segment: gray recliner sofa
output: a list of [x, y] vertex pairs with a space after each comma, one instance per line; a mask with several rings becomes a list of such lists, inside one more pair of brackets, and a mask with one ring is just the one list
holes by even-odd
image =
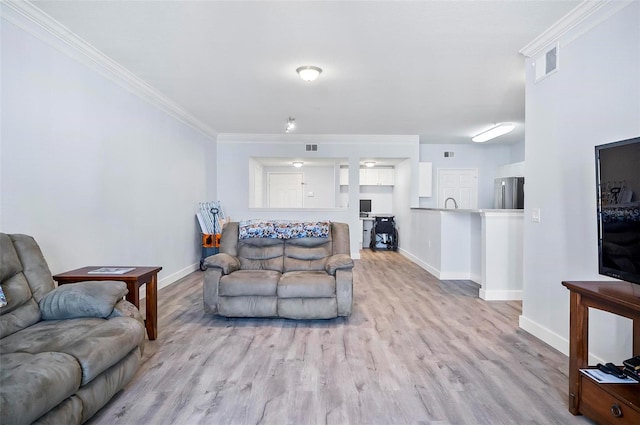
[[260, 237], [240, 238], [241, 230], [238, 222], [229, 222], [223, 227], [219, 253], [204, 259], [205, 277], [203, 287], [204, 311], [227, 317], [281, 317], [293, 319], [326, 319], [351, 315], [353, 295], [353, 262], [350, 256], [349, 229], [346, 223], [329, 222], [329, 232], [323, 237], [299, 237], [288, 239], [279, 239]]
[[145, 340], [145, 331], [143, 320], [135, 306], [121, 298], [128, 292], [124, 282], [84, 282], [56, 287], [40, 248], [31, 236], [0, 234], [0, 286], [6, 300], [0, 308], [0, 423], [4, 425], [13, 424], [81, 424], [89, 419], [132, 379], [139, 367]]

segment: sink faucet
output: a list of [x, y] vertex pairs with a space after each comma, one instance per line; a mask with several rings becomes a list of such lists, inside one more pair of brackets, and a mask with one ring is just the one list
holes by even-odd
[[457, 209], [458, 207], [456, 200], [452, 197], [447, 197], [444, 203], [444, 208], [447, 209], [447, 202], [450, 200], [452, 200], [454, 204], [454, 208]]

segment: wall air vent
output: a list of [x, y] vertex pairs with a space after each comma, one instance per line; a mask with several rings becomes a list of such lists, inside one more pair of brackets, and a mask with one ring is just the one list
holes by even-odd
[[317, 152], [318, 148], [317, 149], [317, 144], [307, 144], [306, 147], [306, 151], [309, 152]]
[[558, 59], [559, 47], [556, 43], [556, 45], [546, 51], [538, 56], [535, 60], [533, 64], [535, 68], [535, 83], [558, 71]]
[[455, 157], [454, 156], [454, 152], [450, 151], [445, 151], [444, 153], [444, 157], [447, 158]]

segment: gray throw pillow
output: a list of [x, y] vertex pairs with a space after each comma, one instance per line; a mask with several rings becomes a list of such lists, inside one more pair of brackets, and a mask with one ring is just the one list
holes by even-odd
[[71, 284], [61, 285], [46, 295], [39, 304], [43, 320], [59, 320], [86, 317], [92, 317], [107, 318], [111, 313], [116, 303], [128, 293], [127, 287], [124, 282], [108, 281], [88, 281]]

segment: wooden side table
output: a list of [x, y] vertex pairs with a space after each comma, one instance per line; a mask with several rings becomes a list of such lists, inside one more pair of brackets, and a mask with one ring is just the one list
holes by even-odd
[[580, 373], [580, 369], [588, 367], [589, 308], [593, 308], [632, 319], [632, 345], [633, 355], [640, 355], [640, 286], [631, 283], [617, 282], [573, 282], [563, 281], [563, 286], [570, 290], [570, 345], [569, 368], [569, 411], [575, 415], [582, 414], [602, 425], [608, 424], [631, 425], [640, 424], [640, 384], [599, 384]]
[[[121, 281], [127, 283], [128, 293], [125, 298], [138, 308], [140, 307], [139, 294], [139, 287], [146, 284], [146, 315], [145, 324], [148, 336], [151, 341], [157, 339], [157, 274], [163, 267], [118, 266], [88, 266], [52, 276], [57, 281], [59, 285], [84, 281]], [[98, 269], [104, 267], [133, 268], [133, 270], [123, 274], [92, 274], [88, 272]]]

